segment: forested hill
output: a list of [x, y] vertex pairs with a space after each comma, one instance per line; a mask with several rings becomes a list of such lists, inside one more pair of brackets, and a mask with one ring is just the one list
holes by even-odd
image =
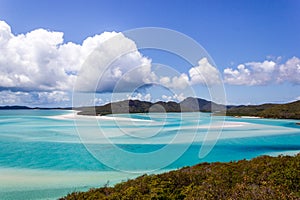
[[233, 116], [255, 116], [267, 118], [295, 119], [300, 119], [300, 101], [296, 101], [291, 103], [281, 104], [269, 104], [255, 105], [227, 106], [219, 104], [199, 98], [188, 97], [180, 103], [169, 101], [171, 102], [165, 102], [161, 101], [154, 103], [145, 101], [133, 100], [128, 100], [110, 103], [102, 106], [75, 108], [80, 111], [78, 114], [85, 115], [102, 115], [124, 113], [136, 113], [159, 112], [210, 112], [219, 111], [213, 114], [224, 115], [226, 109], [226, 115]]
[[211, 112], [213, 107], [215, 111], [216, 110], [225, 110], [226, 106], [217, 104], [203, 99], [189, 97], [179, 103], [171, 101], [167, 102], [159, 101], [155, 103], [145, 101], [135, 100], [127, 100], [116, 102], [106, 104], [102, 106], [75, 108], [80, 111], [78, 114], [85, 115], [105, 115], [115, 113], [113, 114], [124, 113], [137, 113], [160, 112], [200, 112], [198, 111], [205, 112]]
[[268, 200], [280, 200], [284, 199], [295, 200], [300, 200], [300, 154], [297, 155], [293, 157], [289, 156], [284, 156], [274, 157], [264, 156], [253, 159], [249, 161], [244, 160], [236, 162], [224, 163], [204, 163], [191, 167], [187, 167], [174, 171], [157, 175], [144, 175], [133, 180], [129, 180], [125, 182], [117, 184], [113, 187], [106, 186], [98, 189], [92, 189], [87, 192], [73, 192], [60, 200], [76, 200], [91, 199], [95, 200], [132, 199], [139, 199], [144, 200], [157, 199], [172, 200], [170, 199], [187, 200], [195, 199], [199, 200], [222, 199], [245, 199]]
[[[227, 106], [219, 104], [200, 98], [188, 97], [179, 103], [170, 101], [168, 102], [159, 101], [155, 103], [145, 101], [135, 100], [128, 100], [116, 102], [109, 103], [102, 106], [78, 107], [73, 109], [78, 110], [80, 115], [101, 115], [125, 113], [136, 113], [159, 112], [211, 112], [218, 115], [239, 116], [254, 116], [266, 118], [293, 119], [300, 119], [300, 100], [294, 102], [283, 104], [273, 104], [251, 105], [239, 105], [241, 106], [227, 105]], [[24, 106], [19, 106], [0, 106], [0, 110], [19, 110], [30, 109], [51, 110], [53, 109], [70, 110], [72, 109], [71, 107], [63, 108], [53, 108], [37, 107], [33, 108]]]
[[256, 116], [265, 118], [269, 118], [290, 119], [300, 119], [300, 100], [291, 103], [281, 104], [261, 104], [263, 105], [236, 106], [228, 107], [226, 113], [227, 115], [236, 116]]

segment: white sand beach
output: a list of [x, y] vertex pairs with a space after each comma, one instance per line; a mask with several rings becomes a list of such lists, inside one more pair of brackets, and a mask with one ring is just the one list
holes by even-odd
[[87, 119], [110, 120], [127, 121], [131, 121], [148, 122], [153, 120], [148, 120], [136, 119], [124, 117], [118, 117], [106, 115], [107, 116], [97, 116], [81, 115], [77, 114], [81, 111], [71, 110], [70, 113], [61, 115], [51, 116], [50, 116], [46, 118], [59, 119], [65, 120], [68, 119], [72, 120], [77, 119], [83, 119], [81, 120]]

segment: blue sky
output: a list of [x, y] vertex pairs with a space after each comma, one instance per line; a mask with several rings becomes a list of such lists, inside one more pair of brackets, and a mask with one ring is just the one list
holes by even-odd
[[[258, 0], [254, 1], [246, 0], [240, 1], [236, 0], [220, 1], [222, 0], [198, 1], [98, 1], [46, 0], [42, 1], [32, 0], [0, 0], [0, 19], [10, 26], [12, 34], [16, 36], [27, 33], [41, 28], [47, 31], [63, 32], [63, 44], [70, 42], [77, 44], [81, 44], [89, 37], [107, 32], [119, 32], [142, 27], [162, 27], [178, 31], [192, 38], [205, 48], [214, 61], [224, 80], [228, 104], [254, 104], [268, 102], [288, 102], [300, 98], [300, 66], [298, 71], [300, 52], [300, 2], [296, 0]], [[36, 100], [40, 106], [57, 105], [62, 106], [67, 105], [71, 102], [70, 90], [61, 87], [37, 88], [30, 86], [26, 88], [15, 84], [11, 85], [0, 85], [2, 100], [0, 98], [0, 104], [19, 104], [30, 105]], [[140, 53], [154, 62], [161, 62], [170, 65], [181, 73], [188, 74], [188, 66], [183, 67], [184, 62], [178, 61], [170, 56], [145, 51]], [[108, 97], [104, 95], [101, 101], [105, 102]], [[7, 72], [14, 71], [6, 68], [2, 70]], [[199, 97], [209, 98], [205, 93]], [[52, 96], [52, 100], [46, 99], [47, 95]], [[18, 81], [22, 74], [19, 70]], [[4, 64], [0, 63], [0, 68], [4, 68]], [[201, 90], [201, 85], [194, 88]], [[3, 59], [2, 63], [10, 62]], [[239, 64], [245, 67], [238, 68]], [[271, 70], [265, 70], [270, 66]], [[13, 76], [10, 73], [7, 77]], [[30, 100], [26, 99], [30, 95]]]

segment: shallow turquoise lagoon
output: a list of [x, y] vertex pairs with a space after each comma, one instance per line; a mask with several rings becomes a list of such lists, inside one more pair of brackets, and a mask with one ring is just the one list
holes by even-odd
[[[296, 125], [297, 120], [284, 120], [224, 117], [211, 117], [209, 113], [171, 113], [165, 114], [161, 113], [141, 114], [122, 114], [95, 118], [91, 117], [78, 117], [74, 120], [74, 115], [71, 111], [51, 110], [1, 110], [0, 115], [0, 199], [55, 199], [70, 192], [81, 190], [86, 190], [91, 187], [103, 186], [108, 181], [112, 184], [146, 173], [158, 173], [202, 162], [226, 161], [248, 159], [261, 155], [295, 154], [300, 152], [300, 126]], [[205, 153], [199, 156], [200, 151]]]

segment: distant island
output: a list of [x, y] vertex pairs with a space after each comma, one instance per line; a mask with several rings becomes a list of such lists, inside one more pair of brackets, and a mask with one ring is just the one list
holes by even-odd
[[178, 103], [171, 101], [167, 102], [159, 101], [154, 103], [145, 101], [135, 100], [127, 100], [116, 102], [106, 104], [102, 106], [97, 106], [74, 108], [79, 111], [78, 114], [81, 115], [102, 115], [128, 113], [148, 113], [149, 111], [154, 112], [213, 112], [214, 115], [241, 116], [252, 116], [264, 118], [292, 119], [300, 119], [300, 100], [291, 103], [279, 104], [246, 105], [238, 105], [240, 106], [218, 104], [201, 98], [189, 97]]
[[91, 189], [87, 192], [76, 192], [69, 194], [60, 200], [95, 199], [103, 199], [107, 200], [120, 199], [183, 199], [240, 199], [295, 199], [300, 199], [300, 170], [299, 166], [300, 160], [300, 154], [294, 156], [281, 156], [277, 157], [263, 156], [250, 160], [252, 161], [243, 160], [235, 162], [223, 163], [218, 162], [214, 163], [203, 163], [190, 167], [185, 167], [178, 170], [156, 175], [144, 175], [132, 180], [117, 184], [113, 187], [106, 186], [95, 189]]
[[73, 108], [70, 107], [62, 108], [61, 107], [53, 108], [35, 107], [33, 108], [25, 106], [0, 106], [0, 110], [10, 110], [31, 109], [52, 110], [50, 109], [69, 110], [77, 110], [79, 115], [86, 115], [95, 116], [112, 114], [133, 113], [163, 112], [210, 112], [214, 115], [223, 115], [240, 117], [243, 116], [249, 116], [265, 118], [286, 119], [300, 119], [300, 100], [294, 102], [282, 104], [272, 104], [270, 103], [258, 105], [224, 105], [215, 103], [204, 99], [192, 97], [189, 97], [178, 103], [171, 101], [166, 102], [160, 101], [154, 103], [145, 101], [135, 100], [127, 100], [116, 102], [108, 103], [104, 105], [100, 106], [79, 107]]
[[198, 98], [189, 97], [179, 103], [171, 101], [166, 102], [160, 101], [154, 103], [145, 101], [135, 100], [127, 100], [116, 102], [106, 104], [102, 106], [96, 106], [77, 108], [75, 109], [81, 111], [77, 114], [84, 115], [105, 115], [110, 114], [133, 113], [137, 113], [160, 112], [212, 112], [212, 106], [217, 110], [225, 111], [226, 107], [223, 105], [217, 104], [207, 100]]
[[21, 106], [16, 105], [12, 106], [0, 106], [0, 110], [72, 110], [72, 107], [50, 107], [52, 108], [46, 107], [35, 107]]
[[283, 104], [268, 104], [256, 105], [252, 105], [244, 106], [246, 105], [228, 107], [226, 113], [226, 115], [233, 116], [255, 116], [265, 118], [287, 119], [300, 119], [300, 100], [294, 102]]

